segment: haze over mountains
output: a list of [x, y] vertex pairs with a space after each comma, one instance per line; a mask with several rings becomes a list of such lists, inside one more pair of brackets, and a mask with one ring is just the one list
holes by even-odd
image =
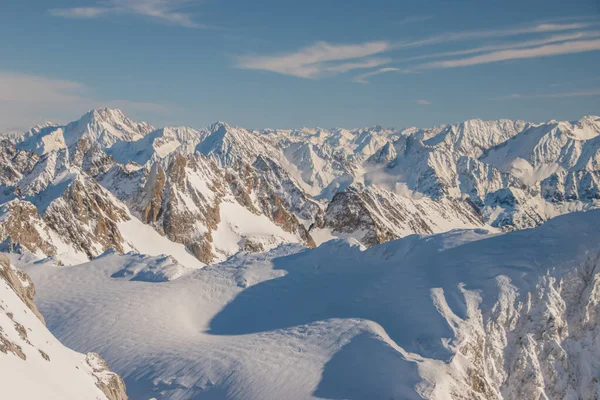
[[[99, 353], [125, 381], [131, 399], [391, 399], [420, 398], [439, 399], [597, 399], [600, 395], [600, 273], [599, 266], [600, 244], [600, 180], [600, 117], [586, 116], [577, 121], [530, 122], [506, 120], [473, 120], [426, 129], [406, 128], [251, 130], [219, 122], [205, 128], [156, 127], [129, 119], [119, 110], [97, 109], [66, 125], [47, 123], [25, 132], [0, 135], [0, 248], [10, 259], [3, 268], [6, 290], [0, 302], [0, 360], [36, 374], [48, 366], [26, 353], [25, 360], [15, 348], [45, 349], [54, 339], [30, 314], [33, 293], [15, 298], [30, 283], [14, 265], [30, 274], [38, 289], [37, 303], [53, 335], [75, 351]], [[59, 363], [84, 367], [72, 378], [82, 397], [107, 395], [91, 371], [107, 369], [69, 353]], [[40, 334], [40, 342], [13, 335], [15, 322]]]

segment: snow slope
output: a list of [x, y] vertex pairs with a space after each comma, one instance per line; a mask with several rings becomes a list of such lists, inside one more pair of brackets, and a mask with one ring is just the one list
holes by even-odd
[[187, 249], [181, 244], [173, 242], [162, 236], [148, 225], [144, 224], [135, 217], [131, 217], [128, 221], [119, 222], [119, 229], [122, 234], [129, 245], [139, 253], [154, 256], [168, 255], [173, 257], [184, 266], [191, 269], [197, 268], [201, 268], [205, 265], [187, 251]]
[[48, 330], [32, 302], [25, 303], [32, 300], [32, 296], [35, 291], [29, 278], [9, 264], [9, 260], [4, 254], [0, 254], [0, 373], [2, 380], [0, 387], [0, 397], [4, 399], [19, 399], [126, 400], [125, 389], [119, 377], [108, 370], [103, 360], [96, 353], [81, 354], [64, 347]]
[[221, 264], [210, 266], [167, 282], [130, 281], [127, 276], [113, 275], [132, 263], [131, 255], [108, 253], [84, 265], [56, 268], [41, 264], [23, 265], [39, 287], [38, 305], [47, 318], [49, 329], [69, 347], [98, 351], [125, 378], [131, 399], [282, 399], [330, 398], [363, 399], [384, 398], [477, 399], [564, 398], [597, 399], [600, 392], [600, 259], [600, 210], [558, 217], [537, 228], [499, 234], [481, 230], [458, 230], [430, 236], [415, 235], [366, 249], [353, 240], [328, 242], [313, 250], [288, 244], [262, 254], [240, 253]]

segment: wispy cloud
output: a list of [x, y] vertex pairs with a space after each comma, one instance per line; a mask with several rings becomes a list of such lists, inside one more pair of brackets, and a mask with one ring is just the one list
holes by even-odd
[[112, 11], [112, 8], [98, 7], [77, 7], [73, 8], [52, 9], [48, 12], [54, 16], [68, 18], [72, 18], [89, 19], [98, 17], [108, 13]]
[[594, 51], [600, 50], [600, 40], [582, 40], [580, 41], [570, 41], [559, 44], [554, 44], [535, 47], [522, 49], [514, 49], [492, 52], [476, 56], [458, 59], [437, 61], [421, 65], [421, 68], [452, 68], [504, 61], [509, 60], [534, 58], [561, 55]]
[[558, 34], [539, 39], [491, 45], [477, 47], [454, 51], [426, 54], [402, 59], [403, 62], [422, 60], [436, 58], [441, 58], [480, 53], [502, 50], [506, 50], [523, 48], [543, 45], [581, 39], [588, 39], [600, 37], [600, 31], [585, 31], [583, 32], [579, 32], [563, 34]]
[[24, 130], [36, 124], [49, 119], [61, 122], [67, 112], [70, 117], [74, 109], [84, 112], [88, 109], [104, 106], [119, 108], [129, 111], [149, 112], [166, 114], [172, 111], [174, 107], [148, 102], [138, 102], [129, 100], [101, 99], [96, 98], [90, 89], [81, 83], [73, 81], [20, 73], [0, 71], [0, 132], [13, 129]]
[[377, 70], [368, 72], [355, 76], [352, 80], [356, 83], [367, 84], [368, 82], [368, 78], [378, 75], [391, 72], [402, 72], [403, 70], [399, 68], [389, 67], [385, 68], [381, 68]]
[[556, 17], [543, 20], [539, 21], [541, 23], [554, 23], [558, 22], [575, 21], [592, 21], [596, 19], [598, 17], [593, 14], [585, 15], [566, 16], [560, 17]]
[[579, 97], [600, 96], [600, 89], [591, 89], [589, 90], [584, 90], [564, 92], [541, 94], [535, 94], [531, 95], [527, 94], [513, 94], [506, 96], [495, 97], [496, 100], [507, 100], [530, 99], [553, 99], [566, 98]]
[[522, 27], [512, 27], [500, 29], [467, 31], [459, 32], [450, 32], [421, 39], [397, 43], [394, 47], [399, 48], [421, 47], [445, 43], [473, 40], [516, 36], [530, 34], [534, 34], [560, 32], [584, 29], [594, 25], [588, 22], [578, 22], [576, 23], [567, 23], [563, 24], [553, 23], [548, 23], [536, 24], [532, 26]]
[[98, 2], [96, 6], [87, 7], [59, 8], [48, 10], [51, 15], [59, 17], [81, 19], [90, 19], [110, 15], [126, 14], [139, 16], [147, 18], [163, 23], [181, 26], [191, 28], [206, 28], [206, 26], [198, 23], [193, 20], [192, 15], [185, 11], [186, 7], [195, 1], [193, 0], [107, 0], [102, 2]]
[[329, 65], [323, 65], [322, 68], [324, 73], [331, 73], [335, 74], [342, 73], [357, 69], [363, 69], [372, 68], [387, 64], [392, 60], [388, 58], [367, 58], [362, 61], [350, 62], [346, 62], [337, 64]]
[[[357, 69], [371, 70], [355, 76], [351, 81], [364, 84], [368, 83], [368, 78], [390, 72], [419, 72], [429, 69], [461, 67], [512, 59], [532, 58], [597, 50], [600, 42], [600, 32], [588, 29], [598, 23], [591, 21], [582, 21], [577, 18], [573, 21], [551, 21], [534, 23], [527, 26], [517, 26], [495, 29], [453, 32], [412, 40], [397, 42], [381, 41], [342, 45], [319, 42], [292, 52], [273, 55], [244, 55], [236, 58], [236, 68], [262, 70], [308, 79], [316, 79], [328, 76], [332, 76]], [[487, 44], [448, 52], [425, 54], [396, 60], [397, 64], [420, 60], [435, 60], [427, 63], [399, 67], [391, 64], [390, 53], [413, 48], [417, 48], [453, 42], [460, 43], [476, 42], [497, 38], [512, 38], [511, 43]], [[473, 54], [479, 54], [471, 57], [455, 57]], [[407, 22], [411, 19], [426, 17], [410, 17]]]
[[387, 63], [391, 60], [384, 58], [369, 58], [388, 51], [392, 48], [391, 43], [383, 41], [358, 44], [337, 45], [324, 42], [320, 42], [291, 53], [267, 56], [263, 55], [248, 55], [238, 57], [236, 67], [243, 69], [263, 70], [303, 78], [314, 79], [329, 75], [334, 75], [356, 69], [373, 68]]
[[420, 100], [415, 100], [415, 104], [416, 103], [420, 105], [431, 105], [432, 103], [431, 101], [422, 99], [418, 99]]

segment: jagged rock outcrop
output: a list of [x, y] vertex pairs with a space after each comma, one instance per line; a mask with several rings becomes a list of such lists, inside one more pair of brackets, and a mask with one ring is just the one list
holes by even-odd
[[[10, 188], [15, 186], [23, 176], [31, 172], [39, 159], [39, 155], [17, 148], [13, 142], [6, 140], [0, 140], [0, 185]], [[7, 196], [7, 193], [1, 195]]]
[[35, 254], [42, 254], [48, 256], [56, 255], [56, 248], [51, 239], [48, 227], [38, 213], [38, 209], [31, 203], [23, 200], [12, 200], [0, 206], [0, 242], [3, 250], [13, 250], [18, 246], [24, 247], [31, 252]]
[[146, 195], [141, 204], [141, 215], [142, 221], [148, 224], [156, 224], [163, 212], [163, 203], [165, 196], [166, 176], [162, 166], [158, 163], [154, 163], [151, 169], [144, 188], [143, 191]]
[[110, 371], [105, 361], [96, 353], [88, 353], [86, 356], [86, 362], [92, 369], [94, 376], [98, 379], [96, 385], [106, 396], [110, 400], [128, 400], [125, 384], [122, 378], [118, 375]]
[[329, 204], [323, 219], [318, 221], [311, 227], [311, 231], [325, 229], [355, 237], [368, 247], [415, 233], [428, 234], [446, 231], [448, 225], [455, 227], [480, 227], [485, 225], [477, 208], [469, 202], [447, 198], [436, 200], [424, 197], [418, 198], [410, 198], [397, 195], [391, 192], [373, 187], [362, 189], [352, 186], [341, 192], [337, 193]]
[[160, 233], [165, 235], [171, 240], [186, 245], [195, 256], [204, 263], [211, 263], [214, 257], [210, 233], [216, 229], [220, 219], [219, 206], [224, 195], [224, 179], [213, 161], [202, 156], [187, 156], [177, 154], [165, 161], [166, 167], [160, 162], [153, 163], [144, 179], [143, 185], [126, 200], [132, 209], [140, 214], [142, 221], [155, 227]]
[[113, 157], [105, 152], [99, 144], [91, 142], [90, 139], [81, 139], [76, 143], [74, 151], [71, 156], [71, 163], [87, 173], [93, 177], [106, 172], [116, 163]]
[[0, 279], [3, 279], [14, 291], [25, 304], [41, 322], [45, 324], [45, 320], [38, 310], [34, 302], [35, 290], [35, 286], [27, 274], [11, 265], [9, 258], [4, 254], [0, 253]]
[[61, 238], [77, 250], [85, 253], [91, 258], [96, 256], [111, 248], [121, 252], [125, 251], [125, 243], [117, 224], [122, 221], [127, 221], [130, 217], [126, 209], [107, 191], [96, 182], [86, 177], [78, 176], [68, 185], [62, 196], [51, 202], [45, 212], [43, 217], [48, 227], [59, 234]]

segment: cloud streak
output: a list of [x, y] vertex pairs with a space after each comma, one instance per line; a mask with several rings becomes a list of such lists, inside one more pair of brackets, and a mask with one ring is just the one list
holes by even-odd
[[403, 72], [403, 70], [399, 68], [389, 67], [385, 67], [387, 68], [381, 68], [377, 70], [364, 73], [356, 76], [352, 79], [354, 83], [368, 84], [368, 78], [378, 75], [387, 73], [392, 72]]
[[583, 22], [567, 23], [563, 24], [555, 23], [547, 23], [539, 24], [529, 27], [513, 27], [500, 29], [467, 31], [461, 32], [450, 32], [417, 40], [400, 42], [395, 44], [395, 48], [404, 48], [421, 47], [446, 43], [472, 40], [476, 40], [505, 37], [517, 36], [529, 34], [541, 34], [546, 33], [561, 32], [584, 29], [590, 27], [593, 23]]
[[390, 43], [385, 41], [377, 41], [358, 44], [338, 45], [325, 42], [320, 42], [291, 53], [268, 56], [260, 55], [249, 55], [237, 57], [236, 67], [242, 69], [263, 70], [308, 79], [316, 79], [325, 76], [330, 76], [356, 69], [372, 68], [391, 62], [386, 58], [368, 58], [389, 51], [392, 47]]
[[514, 94], [507, 96], [503, 96], [495, 98], [497, 100], [507, 100], [530, 99], [555, 99], [566, 98], [579, 97], [600, 96], [600, 89], [592, 89], [590, 90], [584, 90], [565, 92], [542, 94], [532, 95]]
[[573, 33], [552, 35], [545, 38], [525, 41], [483, 46], [461, 50], [446, 52], [426, 54], [402, 59], [403, 62], [449, 57], [472, 54], [482, 53], [500, 50], [507, 50], [531, 47], [580, 39], [588, 39], [600, 37], [600, 31], [586, 31], [582, 32], [577, 32]]
[[97, 18], [109, 15], [134, 15], [144, 17], [162, 23], [191, 28], [206, 28], [206, 26], [198, 23], [193, 20], [191, 15], [183, 10], [194, 0], [108, 0], [91, 7], [58, 8], [49, 10], [50, 15], [58, 17], [77, 19], [90, 19]]
[[[427, 54], [403, 59], [402, 62], [441, 58], [481, 53], [487, 53], [479, 56], [457, 59], [436, 61], [407, 68], [389, 67], [364, 73], [353, 78], [353, 82], [367, 84], [370, 77], [389, 72], [417, 72], [424, 69], [445, 68], [453, 68], [501, 61], [505, 59], [521, 59], [591, 51], [597, 50], [596, 45], [579, 39], [591, 39], [600, 38], [600, 31], [584, 31], [552, 35], [545, 38], [517, 42], [483, 46], [449, 52]], [[581, 24], [542, 24], [532, 28], [524, 29], [487, 31], [484, 35], [503, 35], [509, 32], [530, 32], [546, 31], [554, 29], [566, 30], [583, 25]], [[451, 41], [459, 38], [470, 38], [476, 32], [464, 32], [453, 35], [448, 35], [442, 40]], [[439, 39], [430, 38], [418, 42], [421, 46], [425, 43], [433, 43]], [[559, 43], [562, 45], [549, 46], [545, 45]], [[396, 48], [397, 44], [391, 47]]]
[[[354, 44], [333, 44], [323, 41], [304, 47], [296, 51], [271, 55], [243, 55], [235, 58], [235, 68], [268, 71], [285, 75], [308, 79], [316, 79], [345, 73], [353, 70], [379, 68], [356, 76], [352, 80], [357, 83], [368, 84], [368, 78], [390, 72], [415, 72], [425, 69], [448, 68], [500, 61], [504, 59], [542, 57], [545, 51], [549, 55], [596, 50], [594, 48], [586, 49], [584, 40], [576, 41], [580, 39], [600, 38], [600, 31], [580, 31], [593, 26], [593, 22], [545, 22], [527, 26], [511, 27], [507, 28], [449, 33], [404, 42], [377, 41]], [[387, 55], [395, 51], [452, 42], [465, 42], [483, 39], [554, 33], [546, 38], [483, 46], [449, 52], [429, 54], [407, 58], [401, 62], [441, 58], [480, 53], [487, 53], [478, 56], [449, 60], [434, 61], [408, 68], [388, 66], [393, 60]], [[545, 46], [563, 41], [565, 45]], [[421, 17], [413, 17], [418, 21]], [[517, 49], [524, 49], [521, 53]]]
[[580, 41], [570, 41], [558, 44], [553, 44], [522, 49], [512, 49], [492, 52], [476, 56], [458, 59], [437, 61], [421, 65], [420, 67], [425, 69], [440, 68], [453, 68], [470, 66], [482, 64], [492, 63], [510, 60], [536, 58], [543, 57], [570, 54], [594, 51], [600, 50], [600, 40], [582, 40]]

